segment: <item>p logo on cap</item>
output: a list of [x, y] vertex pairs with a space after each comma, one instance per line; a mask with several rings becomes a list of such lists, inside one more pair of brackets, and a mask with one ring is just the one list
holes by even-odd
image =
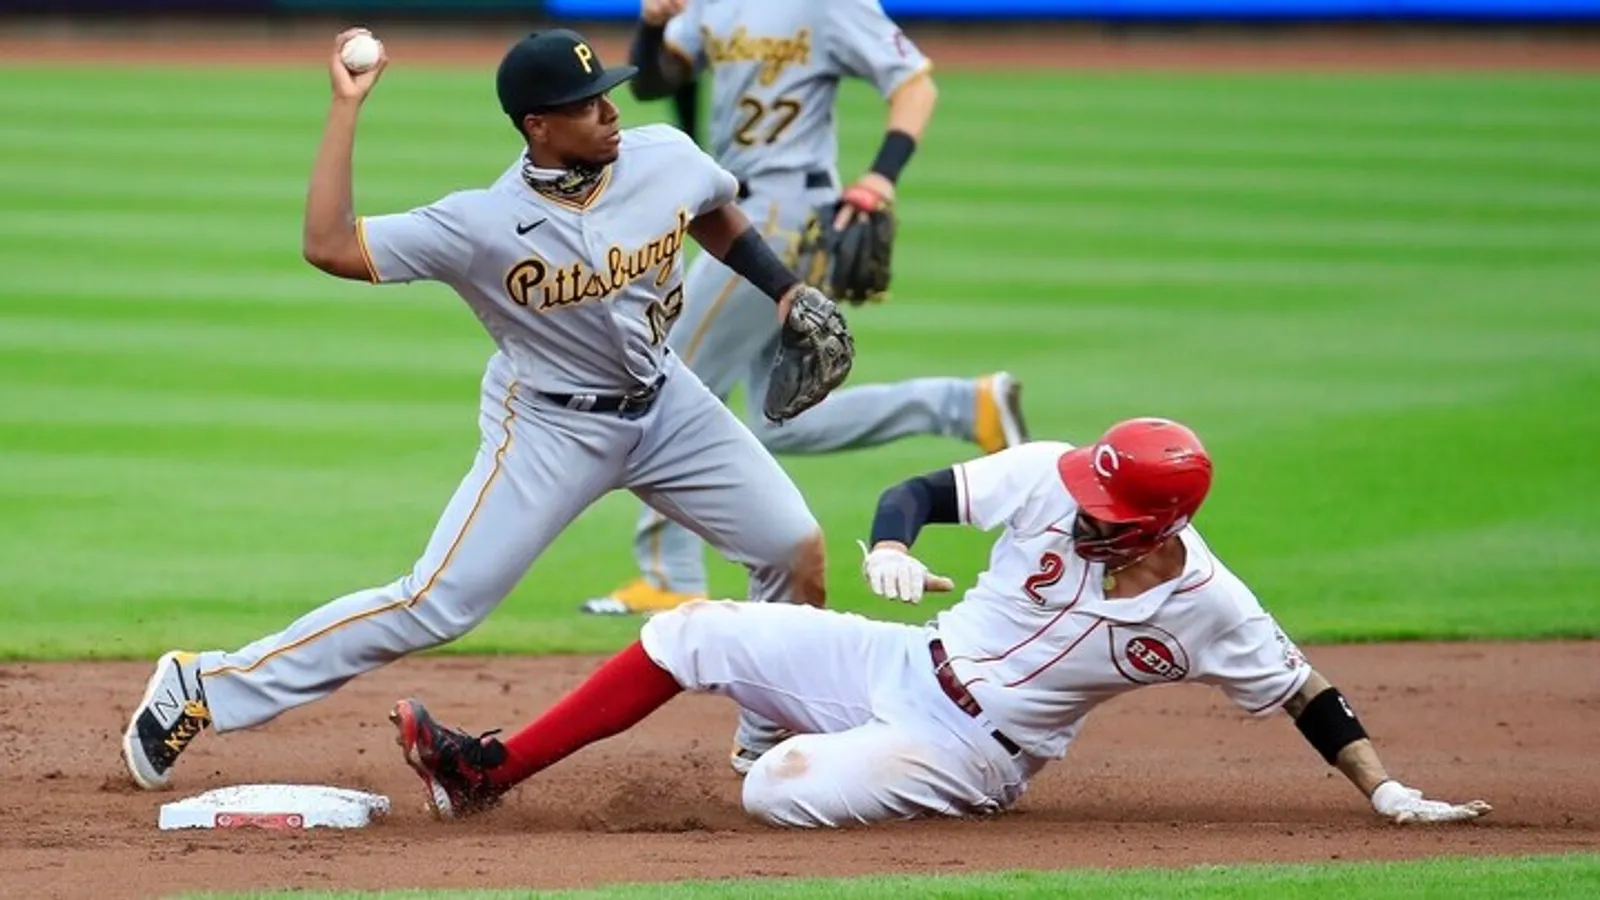
[[529, 34], [509, 49], [502, 60], [497, 73], [497, 90], [503, 111], [517, 124], [524, 115], [535, 114], [600, 96], [637, 74], [636, 67], [625, 64], [607, 68], [588, 42], [579, 34], [569, 29], [552, 29]]

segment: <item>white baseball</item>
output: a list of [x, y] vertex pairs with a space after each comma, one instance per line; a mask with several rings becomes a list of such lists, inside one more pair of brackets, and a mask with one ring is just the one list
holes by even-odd
[[378, 64], [382, 50], [382, 44], [368, 33], [354, 35], [344, 43], [340, 50], [340, 59], [349, 71], [357, 74], [368, 71]]

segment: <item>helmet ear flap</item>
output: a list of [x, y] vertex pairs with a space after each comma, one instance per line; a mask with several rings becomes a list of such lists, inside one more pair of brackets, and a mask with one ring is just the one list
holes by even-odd
[[1146, 523], [1129, 522], [1113, 526], [1109, 531], [1095, 533], [1084, 526], [1081, 514], [1074, 522], [1073, 529], [1074, 548], [1080, 557], [1090, 562], [1106, 562], [1137, 559], [1148, 553], [1169, 535], [1164, 532], [1158, 533], [1150, 529]]

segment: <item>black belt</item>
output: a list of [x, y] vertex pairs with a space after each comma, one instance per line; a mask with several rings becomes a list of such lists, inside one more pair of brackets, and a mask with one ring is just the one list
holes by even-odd
[[642, 416], [652, 408], [666, 379], [666, 374], [659, 374], [652, 383], [636, 391], [621, 395], [565, 394], [540, 392], [541, 396], [554, 403], [575, 411], [605, 413], [616, 413], [629, 416]]
[[[958, 708], [975, 718], [982, 714], [982, 708], [954, 673], [948, 662], [948, 655], [940, 639], [934, 639], [929, 646], [937, 680], [942, 690]], [[992, 730], [989, 735], [1011, 756], [1021, 755], [1021, 748], [999, 730]]]
[[[823, 170], [812, 170], [805, 173], [804, 180], [805, 189], [815, 189], [830, 188], [834, 186], [833, 176], [827, 171]], [[750, 195], [749, 183], [743, 179], [738, 180], [738, 200], [747, 199]]]

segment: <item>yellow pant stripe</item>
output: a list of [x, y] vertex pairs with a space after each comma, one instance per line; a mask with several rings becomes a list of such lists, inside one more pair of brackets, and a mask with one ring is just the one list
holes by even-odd
[[391, 601], [373, 609], [350, 615], [286, 645], [273, 649], [248, 666], [225, 666], [199, 673], [203, 678], [252, 672], [273, 658], [319, 639], [345, 626], [391, 610], [413, 607], [423, 601], [451, 562], [502, 469], [504, 458], [512, 443], [513, 427], [516, 416], [512, 406], [516, 391], [513, 383], [504, 402], [506, 414], [501, 424], [505, 434], [495, 453], [494, 464], [490, 474], [476, 495], [473, 506], [453, 540], [444, 558], [419, 591], [411, 597]]
[[364, 218], [357, 218], [355, 228], [358, 246], [367, 269], [369, 280], [374, 284], [382, 283], [371, 254], [366, 239], [364, 228]]

